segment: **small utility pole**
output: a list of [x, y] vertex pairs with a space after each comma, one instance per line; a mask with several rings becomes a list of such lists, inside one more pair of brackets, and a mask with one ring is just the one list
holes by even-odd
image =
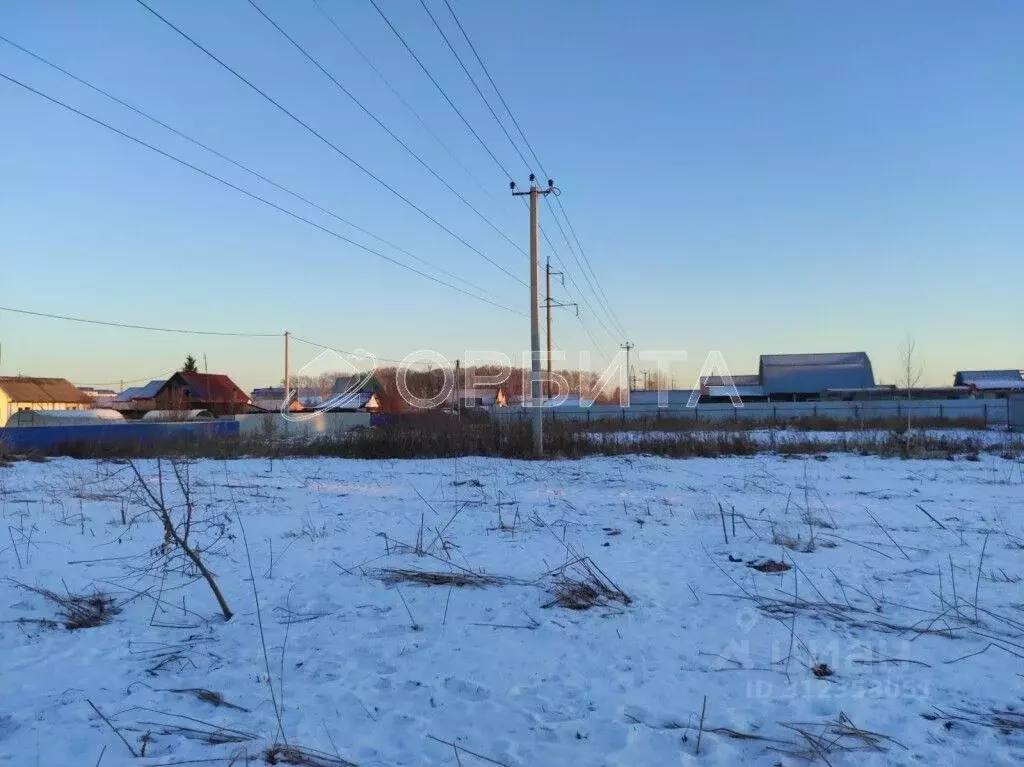
[[629, 407], [631, 403], [631, 395], [632, 383], [630, 361], [630, 353], [634, 346], [633, 342], [627, 341], [619, 347], [626, 350], [626, 369], [627, 387], [626, 406]]
[[552, 275], [560, 277], [564, 288], [564, 273], [551, 270], [550, 258], [546, 260], [546, 320], [547, 342], [547, 397], [551, 398], [552, 394], [553, 372], [553, 361], [552, 343], [553, 331], [552, 308], [564, 308], [571, 307], [576, 310], [576, 315], [579, 316], [578, 304], [556, 301], [551, 294], [551, 279]]
[[208, 364], [207, 355], [204, 351], [203, 355], [204, 361], [204, 373], [208, 375]]
[[529, 195], [530, 201], [530, 306], [531, 328], [531, 383], [533, 450], [535, 457], [543, 457], [543, 413], [539, 319], [539, 202], [540, 196], [555, 192], [554, 182], [549, 178], [547, 189], [541, 190], [535, 183], [536, 179], [534, 174], [529, 174], [530, 188], [528, 192], [517, 192], [515, 181], [509, 183], [513, 196], [522, 196]]
[[285, 393], [284, 402], [284, 406], [286, 410], [290, 407], [290, 381], [289, 358], [289, 348], [290, 332], [286, 331], [284, 333], [284, 387]]
[[547, 379], [546, 394], [549, 399], [551, 396], [552, 372], [552, 307], [551, 284], [551, 270], [550, 257], [546, 261], [546, 315]]

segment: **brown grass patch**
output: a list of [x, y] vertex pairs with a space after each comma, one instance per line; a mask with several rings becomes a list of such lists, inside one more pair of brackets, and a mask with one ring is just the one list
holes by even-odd
[[748, 564], [749, 567], [763, 573], [782, 573], [790, 570], [791, 566], [785, 562], [777, 561], [770, 559], [762, 562]]
[[122, 610], [114, 598], [102, 592], [96, 591], [91, 594], [79, 595], [67, 593], [61, 594], [42, 588], [32, 586], [12, 580], [11, 582], [19, 587], [43, 597], [57, 606], [63, 625], [70, 630], [102, 626], [110, 622]]
[[570, 577], [565, 569], [557, 575], [551, 591], [553, 598], [541, 607], [546, 608], [557, 606], [573, 610], [585, 610], [598, 606], [607, 606], [615, 604], [630, 605], [633, 599], [615, 584], [588, 558], [584, 557], [572, 564], [579, 577]]
[[338, 756], [298, 746], [283, 744], [274, 744], [266, 749], [263, 755], [264, 761], [271, 765], [301, 765], [305, 767], [356, 767], [355, 764]]
[[389, 568], [384, 568], [375, 571], [375, 575], [386, 584], [410, 583], [426, 586], [482, 587], [504, 585], [514, 581], [510, 578], [466, 571], [451, 571], [447, 572]]

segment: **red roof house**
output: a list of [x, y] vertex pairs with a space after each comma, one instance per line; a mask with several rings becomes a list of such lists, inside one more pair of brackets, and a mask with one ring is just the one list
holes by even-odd
[[250, 397], [226, 375], [182, 372], [178, 372], [165, 382], [155, 396], [157, 410], [192, 410], [199, 409], [208, 410], [217, 417], [250, 412]]

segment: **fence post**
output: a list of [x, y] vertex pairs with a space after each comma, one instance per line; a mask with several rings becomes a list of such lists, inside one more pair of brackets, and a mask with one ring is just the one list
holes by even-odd
[[944, 418], [944, 407], [940, 402], [939, 407], [939, 418], [942, 419]]
[[984, 420], [986, 427], [989, 423], [989, 407], [986, 401], [983, 406]]

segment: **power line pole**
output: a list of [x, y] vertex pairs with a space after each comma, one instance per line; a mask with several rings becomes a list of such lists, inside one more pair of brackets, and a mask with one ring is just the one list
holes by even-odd
[[552, 368], [552, 308], [551, 285], [551, 273], [550, 257], [546, 261], [546, 297], [545, 301], [546, 305], [547, 365], [547, 397], [551, 398]]
[[546, 302], [547, 320], [546, 324], [547, 336], [547, 398], [552, 397], [553, 367], [552, 337], [553, 333], [552, 308], [564, 308], [571, 307], [575, 309], [577, 318], [579, 315], [579, 304], [556, 301], [551, 294], [551, 275], [559, 276], [564, 288], [564, 272], [551, 271], [550, 257], [546, 262]]
[[630, 353], [634, 346], [633, 342], [627, 341], [619, 347], [626, 350], [626, 371], [627, 385], [626, 406], [629, 407], [631, 403], [631, 395], [632, 383], [630, 363]]
[[530, 201], [530, 306], [531, 328], [531, 383], [533, 450], [535, 457], [543, 457], [543, 415], [539, 318], [539, 200], [541, 195], [546, 195], [555, 191], [553, 181], [549, 179], [547, 188], [542, 190], [536, 184], [535, 174], [529, 174], [530, 188], [528, 192], [517, 192], [515, 181], [509, 183], [513, 196], [522, 196], [529, 195]]
[[284, 331], [284, 391], [284, 406], [287, 411], [290, 405], [290, 381], [289, 358], [289, 348], [290, 332]]

